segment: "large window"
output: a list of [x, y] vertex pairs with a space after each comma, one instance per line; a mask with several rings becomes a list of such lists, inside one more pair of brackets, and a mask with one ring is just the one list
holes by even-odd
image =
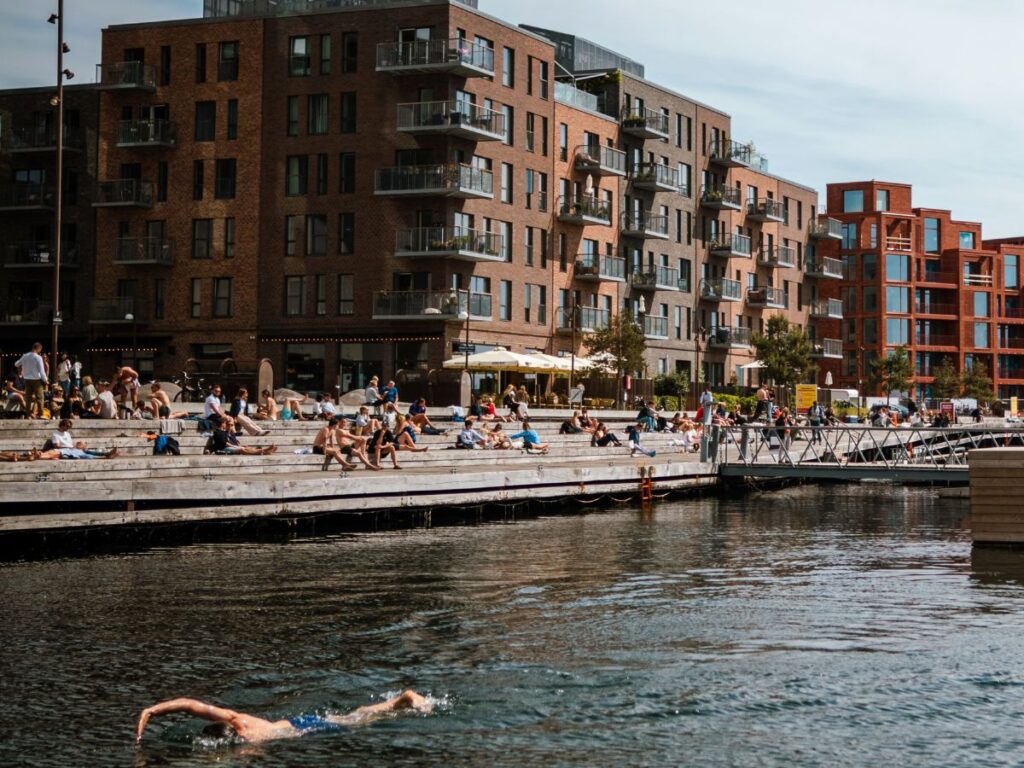
[[309, 43], [308, 38], [304, 36], [290, 37], [289, 46], [289, 76], [308, 76], [310, 73], [310, 66]]
[[356, 132], [357, 117], [356, 112], [356, 92], [344, 92], [340, 94], [340, 129], [341, 133], [352, 133]]
[[884, 212], [889, 210], [889, 190], [876, 190], [876, 196], [875, 207], [876, 211]]
[[894, 254], [886, 254], [886, 280], [893, 281], [908, 282], [910, 279], [910, 257], [906, 255]]
[[327, 94], [313, 94], [308, 96], [307, 103], [307, 131], [309, 135], [324, 135], [328, 133], [329, 127], [329, 98]]
[[857, 247], [858, 241], [858, 231], [856, 223], [843, 223], [841, 226], [842, 242], [841, 247], [844, 249], [852, 249]]
[[886, 286], [886, 311], [892, 313], [910, 313], [910, 289], [906, 287]]
[[324, 214], [310, 214], [306, 216], [305, 224], [306, 234], [306, 256], [325, 256], [327, 252], [327, 216]]
[[512, 311], [511, 307], [512, 297], [512, 281], [502, 280], [499, 287], [499, 320], [508, 321], [512, 319]]
[[285, 251], [285, 256], [293, 256], [297, 255], [296, 251], [297, 243], [297, 236], [299, 224], [299, 217], [295, 215], [287, 215], [285, 219], [284, 227], [285, 231], [285, 242], [286, 246]]
[[235, 220], [232, 216], [224, 220], [224, 247], [223, 254], [224, 258], [229, 259], [233, 258], [235, 254]]
[[939, 219], [930, 217], [924, 218], [924, 249], [926, 253], [938, 253], [940, 249], [939, 224]]
[[351, 274], [338, 274], [338, 307], [337, 311], [339, 315], [351, 315], [354, 311], [354, 276]]
[[202, 101], [195, 104], [195, 118], [194, 139], [196, 142], [207, 141], [213, 141], [215, 138], [216, 122], [216, 101]]
[[220, 199], [233, 199], [236, 194], [236, 159], [232, 158], [228, 159], [217, 159], [215, 165], [215, 198]]
[[357, 71], [358, 65], [358, 32], [346, 32], [342, 34], [342, 71], [345, 73], [352, 73]]
[[959, 245], [960, 249], [975, 249], [975, 233], [970, 231], [961, 231], [959, 234]]
[[238, 99], [230, 99], [227, 103], [227, 114], [226, 137], [229, 140], [237, 139], [238, 121]]
[[190, 317], [195, 318], [201, 317], [202, 301], [202, 278], [191, 278], [190, 303]]
[[347, 212], [345, 213], [339, 213], [339, 230], [338, 234], [339, 254], [345, 255], [354, 253], [355, 231], [355, 213]]
[[331, 56], [332, 52], [331, 39], [330, 33], [320, 35], [320, 74], [331, 74]]
[[218, 52], [218, 81], [234, 81], [238, 80], [239, 65], [239, 59], [238, 55], [239, 45], [237, 41], [229, 41], [219, 43]]
[[863, 254], [861, 258], [862, 260], [862, 280], [867, 281], [877, 280], [878, 275], [877, 254]]
[[297, 136], [299, 128], [299, 96], [289, 96], [287, 100], [287, 129], [286, 131], [288, 136]]
[[213, 317], [218, 318], [226, 318], [232, 316], [232, 278], [228, 277], [220, 277], [213, 280]]
[[864, 211], [864, 194], [862, 190], [845, 190], [843, 193], [843, 213], [855, 213]]
[[973, 293], [973, 316], [979, 318], [986, 318], [990, 316], [990, 302], [989, 293], [979, 291]]
[[1004, 285], [1006, 288], [1015, 289], [1019, 287], [1019, 257], [1016, 255], [1006, 255], [1004, 258]]
[[910, 341], [910, 320], [903, 318], [886, 318], [886, 344], [891, 346], [894, 345], [907, 345]]
[[[864, 318], [862, 322], [862, 331], [863, 343], [867, 345], [877, 344], [878, 340], [878, 327], [876, 318]], [[865, 371], [868, 370], [867, 366], [867, 362], [865, 359]]]
[[355, 153], [341, 153], [339, 156], [339, 193], [353, 193], [355, 190]]
[[515, 50], [504, 46], [503, 50], [502, 67], [502, 73], [501, 77], [503, 86], [510, 87], [514, 87]]
[[305, 276], [287, 276], [285, 279], [285, 315], [292, 316], [297, 316], [305, 314], [306, 293], [305, 288]]
[[862, 289], [863, 304], [862, 308], [864, 312], [873, 312], [878, 310], [878, 288], [874, 286], [867, 286]]
[[985, 323], [974, 323], [974, 347], [984, 349], [989, 348], [990, 344], [989, 324]]
[[299, 196], [307, 194], [308, 174], [308, 157], [304, 155], [287, 156], [286, 169], [286, 196]]
[[192, 257], [195, 259], [210, 259], [212, 256], [212, 219], [193, 219]]

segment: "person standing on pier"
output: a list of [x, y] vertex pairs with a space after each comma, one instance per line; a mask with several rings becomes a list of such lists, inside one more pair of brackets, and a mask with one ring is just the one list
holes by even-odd
[[703, 392], [700, 399], [700, 403], [703, 409], [703, 423], [706, 428], [711, 426], [713, 415], [714, 398], [709, 385], [705, 385]]
[[24, 382], [24, 391], [28, 409], [29, 418], [35, 419], [42, 418], [45, 401], [45, 384], [49, 376], [48, 363], [41, 354], [42, 344], [37, 341], [32, 347], [30, 351], [26, 353], [16, 362], [15, 367], [20, 370], [20, 374]]

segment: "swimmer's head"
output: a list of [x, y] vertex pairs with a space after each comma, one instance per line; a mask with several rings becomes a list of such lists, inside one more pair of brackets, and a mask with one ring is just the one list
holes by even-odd
[[212, 723], [204, 727], [201, 732], [204, 737], [215, 739], [226, 739], [235, 736], [235, 730], [228, 724], [221, 721], [216, 723]]

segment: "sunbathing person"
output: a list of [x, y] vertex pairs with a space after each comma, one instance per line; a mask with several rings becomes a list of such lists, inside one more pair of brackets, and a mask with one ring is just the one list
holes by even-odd
[[409, 406], [408, 419], [414, 426], [423, 431], [424, 427], [437, 433], [443, 433], [443, 430], [438, 430], [429, 419], [427, 415], [427, 407], [425, 398], [420, 398]]
[[353, 434], [350, 428], [350, 422], [344, 418], [339, 418], [335, 431], [335, 441], [340, 451], [350, 460], [354, 458], [359, 459], [368, 469], [376, 471], [381, 470], [381, 466], [370, 461], [366, 452], [366, 448], [369, 438]]
[[369, 407], [364, 405], [360, 407], [356, 417], [353, 433], [363, 436], [369, 437], [380, 428], [381, 424], [376, 418], [370, 415], [369, 411]]
[[405, 450], [415, 452], [426, 452], [429, 446], [418, 447], [416, 443], [416, 433], [412, 424], [406, 417], [399, 415], [397, 418], [395, 431], [396, 439], [396, 443], [399, 450]]
[[343, 452], [336, 443], [335, 434], [337, 423], [336, 419], [332, 419], [318, 431], [314, 439], [312, 450], [315, 455], [321, 455], [325, 457], [322, 468], [326, 472], [332, 459], [336, 459], [344, 471], [355, 469], [355, 465], [347, 461]]
[[23, 414], [28, 414], [28, 407], [25, 399], [25, 395], [24, 391], [18, 390], [13, 379], [8, 379], [5, 384], [6, 406], [6, 410], [11, 411], [20, 409]]
[[43, 451], [37, 453], [37, 459], [49, 460], [66, 459], [89, 460], [105, 458], [109, 459], [117, 457], [120, 452], [116, 447], [106, 451], [89, 449], [87, 443], [80, 441], [75, 442], [70, 432], [73, 423], [69, 418], [59, 421], [58, 431], [54, 432], [48, 440]]
[[490, 431], [484, 430], [484, 433], [487, 437], [491, 448], [503, 450], [511, 448], [511, 442], [506, 434], [503, 430], [501, 423], [496, 423]]
[[621, 442], [616, 435], [608, 430], [607, 426], [604, 423], [597, 421], [592, 436], [591, 447], [606, 447], [610, 445], [618, 447], [622, 446]]
[[508, 436], [510, 440], [522, 439], [524, 447], [527, 452], [538, 452], [544, 454], [548, 452], [550, 445], [541, 441], [537, 432], [533, 430], [530, 422], [524, 421], [520, 432]]
[[241, 446], [238, 441], [233, 420], [225, 415], [219, 422], [210, 439], [210, 446], [213, 453], [233, 455], [267, 455], [275, 453], [277, 449], [277, 445], [272, 445], [261, 448]]
[[285, 738], [293, 738], [312, 733], [339, 730], [345, 726], [367, 723], [384, 715], [404, 710], [412, 710], [427, 715], [433, 707], [426, 698], [410, 689], [400, 695], [379, 704], [360, 707], [345, 715], [324, 715], [308, 714], [282, 720], [271, 721], [188, 698], [180, 698], [167, 701], [148, 707], [140, 714], [136, 729], [136, 743], [141, 742], [143, 733], [150, 719], [155, 716], [181, 712], [215, 723], [220, 727], [207, 734], [216, 736], [227, 735], [232, 732], [242, 740], [253, 743]]
[[382, 457], [390, 456], [395, 469], [401, 469], [397, 458], [396, 439], [393, 433], [385, 427], [380, 427], [373, 435], [370, 439], [367, 445], [367, 454], [372, 453], [376, 464], [380, 467]]
[[0, 462], [37, 461], [40, 457], [40, 452], [34, 449], [28, 452], [8, 451], [0, 451]]
[[489, 444], [488, 437], [480, 432], [474, 429], [474, 422], [470, 417], [464, 420], [463, 428], [460, 432], [457, 440], [456, 447], [464, 449], [486, 448]]
[[261, 393], [263, 401], [260, 405], [256, 415], [257, 420], [262, 420], [277, 421], [281, 419], [281, 410], [270, 390], [264, 389]]

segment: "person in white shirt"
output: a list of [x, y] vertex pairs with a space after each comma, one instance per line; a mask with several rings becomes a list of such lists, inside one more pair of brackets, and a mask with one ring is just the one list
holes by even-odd
[[65, 397], [69, 397], [72, 383], [73, 368], [72, 363], [66, 352], [61, 354], [61, 359], [58, 365], [58, 382], [64, 392]]
[[226, 414], [222, 411], [221, 394], [221, 387], [218, 385], [214, 385], [204, 403], [204, 419], [210, 420], [222, 419]]
[[58, 430], [51, 435], [48, 448], [39, 454], [40, 459], [82, 459], [89, 460], [103, 458], [113, 458], [120, 454], [117, 447], [105, 452], [88, 449], [87, 444], [81, 441], [75, 442], [71, 435], [70, 431], [73, 421], [66, 419], [59, 422]]
[[378, 387], [379, 381], [375, 375], [370, 380], [365, 390], [364, 399], [364, 404], [370, 407], [374, 407], [375, 411], [379, 410], [379, 402], [381, 398]]
[[110, 390], [108, 382], [100, 382], [99, 388], [100, 390], [97, 397], [98, 409], [98, 417], [102, 419], [118, 419], [117, 404], [113, 394]]
[[700, 403], [703, 408], [703, 423], [705, 427], [711, 426], [712, 422], [714, 407], [714, 398], [709, 386], [705, 386], [704, 390], [700, 398]]
[[337, 415], [336, 407], [330, 394], [325, 393], [323, 396], [323, 401], [321, 405], [321, 412], [325, 419], [330, 419]]
[[30, 412], [30, 418], [37, 419], [42, 417], [42, 412], [45, 402], [44, 394], [45, 390], [45, 384], [48, 379], [48, 363], [41, 355], [42, 345], [38, 342], [33, 345], [31, 350], [23, 355], [15, 364], [21, 371], [22, 377], [25, 383], [25, 396]]

